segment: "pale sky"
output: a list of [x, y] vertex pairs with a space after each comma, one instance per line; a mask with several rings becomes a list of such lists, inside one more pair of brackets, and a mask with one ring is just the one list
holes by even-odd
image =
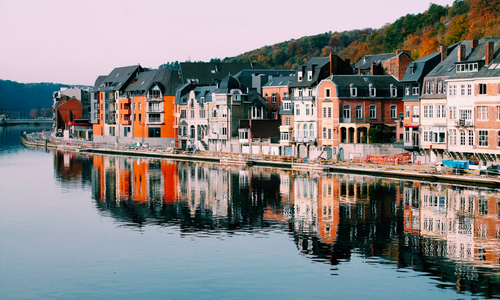
[[123, 0], [0, 0], [0, 79], [22, 82], [49, 82], [71, 84], [93, 85], [97, 76], [109, 74], [113, 68], [138, 64], [144, 67], [156, 68], [165, 62], [180, 61], [208, 61], [212, 58], [232, 57], [261, 47], [320, 33], [358, 29], [370, 27], [376, 29], [409, 13], [418, 14], [427, 10], [431, 2], [442, 5], [452, 5], [453, 0], [386, 0], [382, 1], [368, 0], [312, 0], [308, 1], [284, 0]]

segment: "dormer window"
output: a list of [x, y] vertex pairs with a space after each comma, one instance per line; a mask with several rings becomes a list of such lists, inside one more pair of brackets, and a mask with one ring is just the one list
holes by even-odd
[[372, 84], [369, 85], [370, 93], [370, 97], [376, 97], [376, 88], [372, 86]]
[[357, 88], [352, 85], [354, 84], [351, 84], [350, 87], [350, 93], [351, 97], [356, 97], [357, 95]]
[[298, 80], [299, 82], [302, 81], [302, 77], [303, 77], [302, 71], [299, 71], [297, 75]]
[[395, 87], [392, 83], [390, 87], [391, 93], [391, 97], [397, 97], [397, 87]]
[[312, 71], [308, 71], [308, 81], [311, 81], [312, 79], [313, 72]]
[[410, 69], [410, 73], [412, 74], [416, 73], [415, 72], [416, 67], [415, 66], [411, 66]]
[[412, 87], [412, 95], [419, 95], [419, 90], [418, 86], [416, 87]]
[[291, 108], [291, 103], [289, 102], [283, 102], [283, 110], [290, 110]]
[[475, 63], [471, 63], [457, 64], [456, 67], [456, 71], [457, 73], [472, 72], [477, 72], [478, 70], [478, 64], [477, 62]]

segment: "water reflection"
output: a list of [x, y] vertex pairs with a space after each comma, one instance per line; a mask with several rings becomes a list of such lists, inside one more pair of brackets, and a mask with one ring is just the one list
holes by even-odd
[[315, 261], [336, 265], [350, 260], [353, 255], [361, 255], [369, 263], [393, 263], [403, 272], [406, 267], [436, 278], [436, 287], [467, 291], [489, 297], [500, 295], [500, 192], [496, 189], [399, 180], [356, 175], [311, 173], [258, 167], [248, 168], [205, 163], [177, 162], [166, 160], [93, 155], [87, 156], [56, 151], [55, 160], [57, 178], [63, 183], [77, 180], [92, 186], [92, 194], [98, 209], [104, 214], [113, 217], [121, 225], [141, 229], [145, 225], [178, 226], [183, 233], [213, 234], [221, 230], [229, 232], [261, 230], [287, 230], [301, 254]]

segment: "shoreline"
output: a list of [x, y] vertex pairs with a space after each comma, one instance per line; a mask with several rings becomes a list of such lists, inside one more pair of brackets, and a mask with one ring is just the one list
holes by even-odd
[[369, 163], [352, 163], [343, 161], [325, 164], [321, 163], [315, 163], [271, 160], [260, 157], [241, 154], [218, 152], [218, 155], [210, 155], [192, 153], [188, 154], [179, 153], [175, 153], [158, 149], [154, 150], [146, 149], [119, 149], [96, 147], [87, 147], [73, 143], [67, 144], [58, 144], [43, 138], [33, 140], [29, 140], [21, 135], [20, 139], [23, 146], [40, 148], [70, 151], [80, 153], [88, 153], [157, 158], [166, 158], [184, 161], [207, 161], [214, 162], [224, 165], [253, 166], [262, 166], [275, 167], [300, 171], [307, 171], [331, 173], [339, 173], [369, 175], [383, 177], [446, 183], [455, 184], [472, 184], [489, 187], [500, 188], [500, 178], [496, 177], [484, 177], [473, 174], [461, 175], [434, 172], [430, 165], [381, 165]]

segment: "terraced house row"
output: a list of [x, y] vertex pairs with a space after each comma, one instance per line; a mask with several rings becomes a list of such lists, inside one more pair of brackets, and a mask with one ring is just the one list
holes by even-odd
[[427, 162], [438, 161], [447, 157], [468, 158], [471, 154], [484, 161], [497, 161], [500, 157], [500, 37], [482, 40], [464, 41], [448, 47], [443, 46], [431, 55], [412, 61], [409, 51], [399, 50], [395, 53], [367, 55], [354, 65], [333, 53], [328, 57], [312, 58], [298, 70], [268, 70], [251, 63], [181, 63], [179, 70], [152, 70], [143, 68], [139, 65], [116, 68], [108, 75], [98, 77], [91, 92], [89, 122], [93, 125], [93, 141], [115, 144], [145, 143], [149, 145], [224, 152], [282, 155], [303, 158], [332, 158], [347, 159], [355, 155], [399, 153], [409, 151], [415, 159]]

